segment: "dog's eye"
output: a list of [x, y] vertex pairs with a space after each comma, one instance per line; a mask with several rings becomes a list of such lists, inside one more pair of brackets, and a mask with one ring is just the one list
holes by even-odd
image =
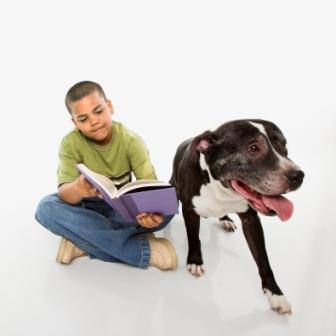
[[248, 152], [248, 153], [252, 153], [259, 152], [260, 149], [259, 148], [257, 145], [251, 145], [250, 147], [249, 145]]

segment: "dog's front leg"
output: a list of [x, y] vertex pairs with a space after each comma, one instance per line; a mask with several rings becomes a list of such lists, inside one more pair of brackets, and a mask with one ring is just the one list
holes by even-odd
[[182, 211], [185, 223], [187, 234], [188, 241], [188, 245], [187, 268], [188, 272], [194, 276], [199, 277], [203, 275], [205, 271], [203, 266], [203, 262], [201, 250], [201, 243], [199, 238], [200, 220], [200, 216], [195, 213], [193, 209], [186, 208], [185, 206], [182, 206]]
[[270, 302], [271, 308], [282, 314], [292, 314], [291, 307], [276, 282], [269, 262], [266, 250], [263, 229], [257, 212], [250, 208], [247, 212], [238, 214], [242, 222], [243, 231], [249, 247], [258, 268], [262, 283], [262, 287]]

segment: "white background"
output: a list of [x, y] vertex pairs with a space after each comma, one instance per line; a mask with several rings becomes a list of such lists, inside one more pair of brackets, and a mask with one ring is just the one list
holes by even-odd
[[[1, 177], [0, 246], [1, 265], [0, 308], [0, 335], [28, 335], [168, 335], [184, 333], [202, 335], [335, 335], [336, 295], [334, 193], [336, 85], [336, 4], [332, 1], [148, 1], [6, 1], [0, 4]], [[177, 216], [163, 234], [173, 241], [180, 259], [180, 266], [175, 272], [161, 272], [155, 269], [143, 270], [81, 258], [68, 268], [54, 263], [59, 239], [35, 223], [34, 212], [40, 198], [56, 190], [57, 151], [60, 140], [72, 127], [63, 99], [71, 85], [82, 80], [94, 80], [101, 84], [114, 105], [116, 118], [144, 138], [160, 179], [169, 180], [174, 152], [181, 141], [235, 118], [265, 118], [277, 123], [287, 138], [290, 157], [306, 172], [304, 186], [289, 197], [295, 202], [295, 214], [289, 222], [283, 223], [274, 218], [263, 218], [268, 250], [276, 278], [293, 306], [293, 317], [281, 317], [270, 311], [260, 289], [260, 281], [240, 229], [233, 235], [224, 234], [213, 220], [204, 220], [201, 231], [207, 276], [197, 282], [185, 273], [186, 242], [182, 216]]]

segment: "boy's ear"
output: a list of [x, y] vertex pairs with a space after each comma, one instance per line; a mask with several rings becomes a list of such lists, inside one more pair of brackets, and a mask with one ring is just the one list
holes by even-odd
[[77, 126], [74, 118], [72, 117], [71, 116], [71, 120], [75, 125], [76, 126]]
[[111, 100], [107, 99], [106, 102], [110, 110], [110, 113], [113, 114], [114, 114], [114, 110]]
[[216, 139], [216, 135], [212, 132], [210, 131], [206, 131], [193, 139], [193, 146], [198, 152], [203, 153], [210, 149], [214, 143]]

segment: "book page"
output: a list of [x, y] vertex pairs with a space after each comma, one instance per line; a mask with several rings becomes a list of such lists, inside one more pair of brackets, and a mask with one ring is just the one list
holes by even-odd
[[114, 184], [110, 179], [105, 176], [92, 171], [83, 164], [78, 164], [77, 167], [80, 172], [87, 178], [89, 182], [95, 186], [100, 192], [99, 187], [100, 187], [106, 191], [110, 195], [111, 199], [112, 197], [116, 197], [118, 191]]
[[94, 177], [96, 181], [107, 189], [111, 194], [111, 195], [115, 195], [117, 191], [116, 187], [115, 186], [111, 180], [104, 176], [99, 174], [95, 174]]
[[172, 186], [168, 183], [163, 181], [153, 180], [138, 180], [136, 181], [135, 181], [128, 183], [118, 190], [118, 196], [119, 196], [128, 192], [144, 187], [167, 187]]

